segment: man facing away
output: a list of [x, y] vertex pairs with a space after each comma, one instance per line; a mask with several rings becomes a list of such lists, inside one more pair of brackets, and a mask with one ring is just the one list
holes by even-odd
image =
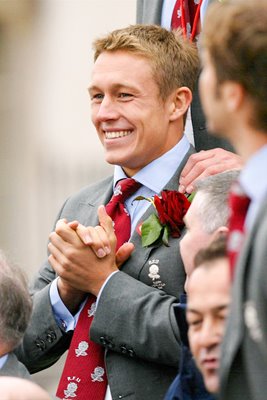
[[[234, 400], [262, 400], [266, 398], [267, 386], [266, 381], [267, 359], [266, 279], [267, 275], [266, 271], [267, 205], [266, 201], [267, 187], [266, 178], [267, 156], [267, 1], [242, 1], [234, 0], [211, 5], [207, 13], [202, 38], [202, 49], [203, 68], [200, 79], [200, 92], [209, 127], [221, 136], [230, 140], [245, 162], [245, 166], [239, 177], [239, 193], [248, 196], [250, 202], [245, 220], [245, 239], [235, 267], [232, 304], [222, 351], [221, 380], [221, 399]], [[233, 248], [234, 242], [228, 244]]]
[[[185, 129], [185, 133], [198, 152], [192, 157], [190, 157], [188, 166], [181, 172], [179, 190], [189, 193], [193, 191], [195, 181], [199, 176], [203, 177], [235, 168], [240, 168], [242, 164], [239, 156], [233, 153], [233, 148], [228, 141], [223, 138], [217, 137], [211, 134], [207, 128], [205, 119], [199, 97], [198, 86], [196, 83], [193, 93], [193, 99], [187, 117]], [[169, 30], [173, 29], [177, 29], [177, 25], [173, 25], [173, 16], [180, 29], [185, 30], [186, 25], [186, 36], [194, 40], [192, 34], [194, 22], [198, 28], [200, 35], [196, 35], [194, 39], [201, 37], [201, 30], [204, 23], [206, 11], [211, 3], [218, 0], [205, 0], [201, 1], [189, 0], [137, 0], [136, 5], [136, 22], [144, 24], [158, 24]], [[186, 9], [189, 11], [189, 20], [185, 19]], [[206, 150], [201, 152], [199, 150]]]

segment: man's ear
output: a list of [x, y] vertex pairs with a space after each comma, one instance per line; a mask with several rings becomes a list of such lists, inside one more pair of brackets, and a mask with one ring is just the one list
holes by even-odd
[[212, 234], [214, 235], [214, 239], [216, 239], [220, 236], [222, 236], [226, 237], [229, 231], [229, 228], [226, 226], [221, 226], [216, 229], [216, 231]]
[[181, 87], [173, 92], [170, 98], [170, 121], [174, 121], [184, 116], [184, 115], [187, 111], [191, 103], [192, 99], [192, 94], [191, 90], [187, 87]]
[[229, 81], [227, 81], [222, 84], [221, 89], [223, 93], [225, 101], [226, 106], [228, 109], [228, 111], [232, 113], [237, 111], [240, 107], [243, 102], [245, 94], [244, 91], [243, 87], [237, 82]]

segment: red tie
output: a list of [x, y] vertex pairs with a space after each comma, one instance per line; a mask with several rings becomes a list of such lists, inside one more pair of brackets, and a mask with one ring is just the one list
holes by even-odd
[[229, 257], [230, 265], [231, 276], [233, 279], [237, 257], [241, 249], [244, 237], [244, 225], [245, 219], [250, 202], [250, 198], [244, 193], [238, 182], [233, 184], [233, 186], [229, 198], [230, 217], [229, 218], [229, 231], [227, 247]]
[[131, 178], [127, 178], [122, 180], [118, 182], [115, 188], [114, 193], [110, 201], [106, 206], [106, 210], [108, 214], [112, 219], [114, 224], [114, 229], [117, 239], [117, 249], [124, 243], [128, 241], [130, 237], [131, 229], [131, 220], [129, 215], [124, 205], [124, 201], [137, 191], [137, 189], [142, 185]]
[[198, 4], [192, 0], [176, 0], [172, 15], [171, 24], [171, 29], [176, 29], [181, 28], [185, 37], [189, 37], [192, 42], [196, 37], [196, 36], [200, 31], [200, 26], [199, 22], [200, 18], [200, 8], [203, 0], [199, 0]]
[[[80, 314], [73, 336], [56, 395], [61, 399], [90, 400], [103, 400], [106, 394], [107, 382], [104, 359], [104, 348], [90, 340], [88, 333], [92, 322], [95, 309], [95, 297], [90, 295]], [[138, 190], [141, 184], [130, 178], [119, 181], [115, 188], [114, 193], [110, 201], [106, 206], [106, 210], [114, 222], [114, 228], [117, 238], [117, 249], [125, 242], [129, 240], [131, 231], [131, 219], [124, 205], [125, 200]]]

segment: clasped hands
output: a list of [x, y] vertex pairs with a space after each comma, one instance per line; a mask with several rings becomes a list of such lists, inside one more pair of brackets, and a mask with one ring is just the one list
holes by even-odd
[[104, 206], [99, 206], [98, 211], [99, 225], [95, 227], [85, 227], [76, 221], [68, 222], [63, 219], [59, 220], [56, 225], [55, 231], [50, 234], [50, 240], [48, 247], [50, 254], [48, 260], [52, 267], [59, 277], [58, 284], [59, 293], [62, 300], [68, 308], [75, 310], [88, 292], [97, 296], [103, 284], [110, 274], [118, 270], [121, 265], [130, 255], [134, 247], [132, 243], [126, 243], [116, 252], [116, 237], [114, 233], [113, 224], [111, 219], [107, 214]]

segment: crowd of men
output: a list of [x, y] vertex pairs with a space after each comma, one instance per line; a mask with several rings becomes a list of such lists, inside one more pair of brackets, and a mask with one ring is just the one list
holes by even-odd
[[[57, 217], [48, 244], [48, 257], [28, 291], [26, 282], [18, 269], [13, 268], [1, 255], [0, 282], [1, 311], [0, 324], [0, 388], [9, 387], [6, 400], [11, 399], [22, 381], [20, 392], [33, 390], [33, 399], [52, 398], [86, 400], [144, 400], [179, 399], [264, 400], [266, 396], [267, 343], [266, 328], [266, 288], [267, 186], [265, 175], [267, 164], [267, 0], [181, 1], [144, 1], [138, 1], [138, 24], [114, 31], [94, 40], [94, 65], [89, 89], [93, 123], [104, 150], [105, 160], [114, 166], [114, 175], [88, 186], [66, 200]], [[29, 381], [31, 374], [52, 366], [67, 349], [68, 354], [56, 394], [49, 395]], [[18, 384], [4, 383], [9, 376], [18, 378]], [[206, 117], [204, 126], [200, 100]], [[191, 206], [185, 197], [191, 193]], [[155, 21], [146, 20], [146, 12]]]

